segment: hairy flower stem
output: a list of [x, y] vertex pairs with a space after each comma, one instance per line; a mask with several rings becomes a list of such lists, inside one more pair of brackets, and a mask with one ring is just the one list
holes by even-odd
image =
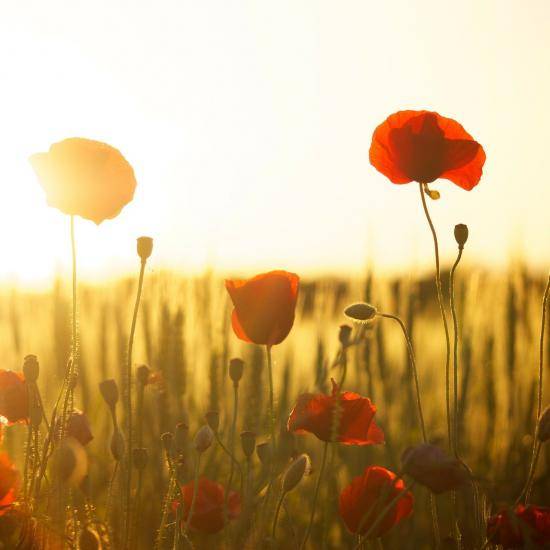
[[[228, 520], [228, 504], [231, 487], [233, 480], [235, 463], [233, 459], [234, 455], [234, 444], [238, 411], [238, 406], [239, 388], [238, 383], [234, 383], [234, 394], [233, 411], [229, 445], [230, 454], [232, 458], [230, 468], [230, 473], [224, 497], [224, 523], [227, 524]], [[241, 471], [241, 492], [243, 488], [243, 479], [242, 468]], [[237, 462], [237, 466], [241, 467]]]
[[399, 325], [406, 341], [410, 364], [414, 380], [417, 404], [419, 420], [421, 428], [424, 443], [427, 443], [427, 436], [423, 411], [421, 397], [421, 393], [415, 357], [411, 339], [405, 326], [401, 319], [397, 316], [391, 314], [379, 313], [376, 315], [386, 318], [395, 320]]
[[321, 482], [324, 472], [328, 451], [329, 446], [329, 442], [325, 442], [323, 452], [320, 468], [315, 487], [314, 492], [310, 517], [307, 529], [301, 544], [300, 546], [300, 550], [303, 550], [306, 546], [308, 540], [312, 529], [314, 520]]
[[177, 485], [176, 473], [168, 452], [166, 454], [169, 471], [169, 478], [168, 487], [164, 498], [161, 519], [155, 543], [155, 550], [161, 550], [163, 547], [163, 543], [165, 536], [166, 527], [174, 492]]
[[132, 413], [132, 359], [133, 345], [142, 290], [146, 263], [146, 259], [142, 259], [140, 269], [137, 293], [134, 307], [129, 340], [126, 366], [125, 373], [125, 398], [127, 435], [128, 443], [126, 457], [126, 476], [125, 497], [124, 548], [129, 548], [130, 527], [132, 523], [131, 516], [132, 464], [133, 436]]
[[183, 530], [184, 536], [187, 532], [193, 516], [195, 508], [198, 491], [198, 483], [201, 453], [197, 453], [195, 464], [194, 479], [194, 483], [192, 499], [189, 511]]
[[435, 281], [437, 297], [441, 316], [444, 328], [446, 343], [446, 364], [445, 368], [446, 382], [446, 405], [447, 423], [449, 447], [452, 448], [452, 429], [451, 416], [450, 393], [450, 337], [446, 314], [444, 306], [440, 272], [440, 265], [439, 250], [437, 234], [428, 210], [425, 197], [425, 192], [426, 184], [419, 183], [419, 187], [421, 200], [424, 212], [433, 237], [435, 258]]

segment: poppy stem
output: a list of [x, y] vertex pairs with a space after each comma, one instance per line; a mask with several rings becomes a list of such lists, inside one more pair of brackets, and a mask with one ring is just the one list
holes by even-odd
[[195, 462], [194, 481], [193, 492], [192, 499], [189, 511], [183, 530], [184, 536], [187, 532], [193, 516], [196, 504], [196, 501], [198, 493], [198, 483], [200, 463], [201, 454], [197, 453]]
[[124, 547], [128, 548], [129, 543], [130, 529], [132, 523], [131, 516], [132, 464], [133, 438], [132, 405], [132, 360], [133, 346], [136, 326], [143, 285], [146, 259], [142, 259], [141, 261], [137, 293], [133, 313], [129, 338], [127, 358], [125, 373], [125, 387], [126, 423], [128, 443], [127, 447], [126, 468], [125, 507]]
[[[234, 456], [234, 443], [238, 410], [239, 395], [238, 388], [238, 383], [234, 383], [234, 390], [233, 411], [229, 447], [229, 454], [231, 458], [230, 473], [224, 497], [224, 523], [228, 524], [228, 503], [231, 486], [233, 481], [235, 461]], [[241, 491], [242, 493], [244, 481], [242, 469], [239, 463], [237, 461], [237, 466], [239, 467], [241, 480]]]
[[271, 346], [266, 346], [267, 362], [269, 382], [269, 420], [270, 430], [272, 442], [272, 463], [276, 453], [276, 443], [275, 422], [274, 399], [274, 391], [273, 376], [272, 361]]
[[395, 320], [399, 325], [402, 331], [407, 344], [407, 347], [411, 368], [413, 375], [416, 393], [417, 405], [420, 424], [424, 443], [427, 443], [427, 436], [421, 398], [421, 393], [414, 351], [411, 339], [403, 322], [399, 317], [391, 314], [381, 313], [377, 313], [377, 315], [386, 318]]
[[304, 549], [310, 536], [315, 516], [317, 502], [319, 494], [320, 487], [325, 468], [329, 445], [329, 442], [325, 442], [323, 452], [319, 473], [315, 487], [312, 505], [312, 508], [308, 525], [304, 538], [300, 546], [300, 550]]
[[277, 528], [278, 519], [280, 514], [280, 510], [286, 495], [286, 491], [281, 491], [281, 495], [280, 496], [277, 504], [273, 521], [272, 528], [271, 537], [273, 545], [275, 544], [276, 526]]
[[446, 384], [446, 401], [447, 423], [449, 446], [452, 449], [452, 431], [451, 416], [450, 393], [450, 338], [448, 325], [444, 306], [440, 272], [440, 264], [438, 240], [436, 231], [429, 213], [424, 194], [425, 192], [426, 184], [419, 183], [419, 188], [421, 200], [424, 212], [433, 237], [435, 258], [435, 281], [437, 297], [441, 316], [444, 328], [446, 344], [446, 364], [445, 368]]

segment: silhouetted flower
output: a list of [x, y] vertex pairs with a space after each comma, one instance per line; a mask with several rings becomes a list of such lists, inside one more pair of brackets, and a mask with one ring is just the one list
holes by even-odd
[[533, 546], [547, 548], [550, 543], [550, 508], [539, 507], [533, 505], [525, 506], [521, 504], [510, 510], [503, 510], [489, 518], [487, 528], [488, 539], [493, 543], [501, 545], [505, 550], [510, 549], [523, 548], [525, 543], [530, 543], [529, 547]]
[[136, 181], [132, 167], [118, 150], [105, 143], [82, 138], [69, 138], [52, 145], [47, 153], [38, 153], [31, 156], [30, 161], [46, 194], [48, 204], [70, 215], [77, 215], [99, 224], [106, 219], [111, 219], [117, 216], [125, 205], [133, 199]]
[[9, 424], [13, 424], [20, 421], [27, 421], [29, 416], [29, 403], [27, 387], [23, 373], [0, 369], [0, 415], [6, 418]]
[[16, 499], [19, 483], [19, 474], [9, 459], [7, 453], [0, 453], [0, 515], [3, 515]]
[[457, 458], [450, 456], [444, 451], [438, 447], [430, 444], [421, 444], [405, 450], [402, 455], [403, 472], [409, 475], [418, 482], [426, 486], [434, 493], [439, 494], [444, 492], [461, 488], [469, 483], [469, 477], [467, 471]]
[[[190, 527], [198, 531], [205, 533], [217, 533], [225, 527], [224, 507], [225, 491], [224, 487], [220, 484], [203, 477], [198, 479], [198, 488], [194, 511], [190, 523]], [[190, 510], [193, 496], [194, 486], [194, 481], [192, 481], [181, 487], [181, 493], [184, 507], [182, 517], [183, 521], [186, 521]], [[241, 509], [241, 502], [240, 495], [234, 491], [230, 491], [228, 497], [228, 508], [227, 519], [232, 520], [239, 516]], [[172, 503], [175, 510], [181, 503], [180, 499]]]
[[67, 423], [67, 435], [73, 437], [77, 440], [84, 446], [88, 444], [93, 439], [93, 435], [91, 431], [89, 420], [86, 414], [79, 410], [75, 409], [70, 416]]
[[374, 422], [376, 407], [369, 399], [352, 392], [339, 392], [337, 384], [332, 380], [332, 395], [318, 394], [303, 394], [298, 397], [296, 404], [290, 414], [287, 425], [289, 431], [300, 433], [309, 432], [315, 434], [321, 441], [331, 441], [337, 399], [340, 402], [338, 414], [340, 418], [335, 434], [335, 441], [348, 445], [368, 445], [384, 443], [384, 433]]
[[[397, 478], [396, 474], [382, 467], [376, 466], [371, 466], [366, 468], [363, 474], [354, 478], [349, 485], [342, 490], [339, 501], [339, 512], [348, 530], [353, 533], [365, 535], [378, 520], [384, 510], [405, 488], [402, 480]], [[367, 539], [375, 539], [380, 537], [413, 512], [413, 494], [406, 490], [389, 509], [369, 535]]]
[[394, 183], [401, 184], [412, 182], [429, 183], [441, 178], [447, 179], [466, 190], [470, 190], [479, 183], [486, 156], [482, 146], [473, 139], [457, 121], [443, 117], [436, 112], [407, 110], [394, 113], [374, 130], [369, 156], [371, 164]]
[[247, 342], [270, 346], [281, 343], [288, 335], [294, 322], [299, 283], [299, 277], [295, 274], [284, 271], [271, 271], [246, 280], [226, 280], [225, 285], [233, 303], [232, 323], [233, 329], [238, 338]]

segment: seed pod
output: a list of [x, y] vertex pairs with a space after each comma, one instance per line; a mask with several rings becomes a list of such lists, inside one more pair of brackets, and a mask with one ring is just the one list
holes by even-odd
[[137, 239], [137, 251], [138, 255], [142, 261], [145, 261], [151, 256], [153, 248], [153, 240], [151, 237], [143, 236]]
[[100, 538], [97, 532], [93, 528], [89, 527], [85, 527], [81, 532], [79, 538], [79, 550], [101, 550], [102, 546]]
[[545, 408], [540, 417], [538, 422], [537, 439], [542, 443], [550, 440], [550, 405]]
[[87, 472], [88, 465], [87, 454], [82, 445], [75, 439], [71, 437], [65, 437], [59, 444], [52, 453], [51, 459], [51, 467], [52, 477], [73, 486], [78, 486], [84, 478]]
[[229, 363], [229, 375], [235, 386], [238, 384], [242, 377], [244, 368], [244, 361], [239, 358], [232, 358]]
[[241, 445], [243, 452], [247, 458], [250, 458], [254, 452], [256, 445], [256, 433], [249, 431], [243, 431], [240, 435], [241, 441]]
[[137, 470], [144, 470], [148, 462], [148, 450], [145, 448], [134, 448], [132, 453], [133, 463]]
[[469, 232], [467, 225], [463, 224], [457, 224], [454, 229], [454, 233], [455, 239], [458, 245], [459, 249], [463, 249], [465, 244], [468, 240]]
[[118, 462], [123, 458], [125, 450], [125, 445], [124, 438], [120, 430], [116, 429], [112, 434], [110, 447], [113, 458]]
[[99, 385], [100, 392], [104, 400], [109, 407], [113, 407], [117, 404], [119, 397], [118, 387], [114, 379], [109, 379], [101, 382]]
[[39, 364], [36, 355], [27, 355], [24, 359], [23, 367], [22, 368], [25, 378], [26, 382], [34, 383], [38, 380], [39, 374]]
[[219, 412], [215, 410], [211, 410], [206, 413], [205, 418], [209, 427], [213, 430], [214, 433], [218, 432], [220, 419], [219, 415]]
[[349, 346], [352, 332], [352, 327], [346, 324], [342, 324], [339, 328], [339, 336], [338, 336], [340, 344], [344, 347], [345, 347]]
[[148, 366], [143, 364], [143, 365], [138, 366], [136, 370], [136, 376], [137, 380], [140, 385], [145, 386], [149, 382], [150, 372], [151, 372], [149, 367]]
[[370, 304], [364, 302], [360, 302], [349, 305], [345, 308], [344, 313], [347, 317], [356, 322], [360, 323], [364, 323], [374, 319], [377, 314], [377, 309]]
[[265, 465], [269, 463], [271, 459], [272, 447], [269, 441], [261, 443], [256, 446], [256, 452], [261, 463]]
[[194, 438], [194, 446], [197, 452], [201, 453], [207, 450], [212, 444], [214, 440], [214, 433], [209, 425], [204, 425], [199, 429]]
[[166, 453], [170, 454], [171, 455], [173, 447], [173, 434], [170, 432], [166, 432], [162, 434], [161, 439], [162, 442]]
[[283, 478], [282, 489], [285, 494], [295, 488], [302, 479], [304, 475], [309, 475], [311, 471], [311, 460], [307, 454], [301, 454], [292, 462], [285, 472]]

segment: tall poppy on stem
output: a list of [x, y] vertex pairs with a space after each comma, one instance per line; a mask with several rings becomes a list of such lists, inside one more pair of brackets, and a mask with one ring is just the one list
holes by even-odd
[[456, 121], [442, 116], [435, 112], [406, 110], [397, 112], [391, 115], [374, 130], [369, 155], [371, 164], [394, 184], [404, 184], [414, 181], [418, 182], [423, 209], [431, 231], [434, 243], [436, 271], [435, 276], [436, 291], [446, 339], [446, 402], [449, 445], [454, 448], [451, 417], [450, 378], [450, 339], [441, 286], [439, 252], [437, 235], [426, 204], [425, 194], [434, 199], [439, 198], [439, 193], [428, 188], [428, 184], [438, 179], [448, 179], [461, 188], [469, 191], [479, 183], [486, 156], [482, 146]]

